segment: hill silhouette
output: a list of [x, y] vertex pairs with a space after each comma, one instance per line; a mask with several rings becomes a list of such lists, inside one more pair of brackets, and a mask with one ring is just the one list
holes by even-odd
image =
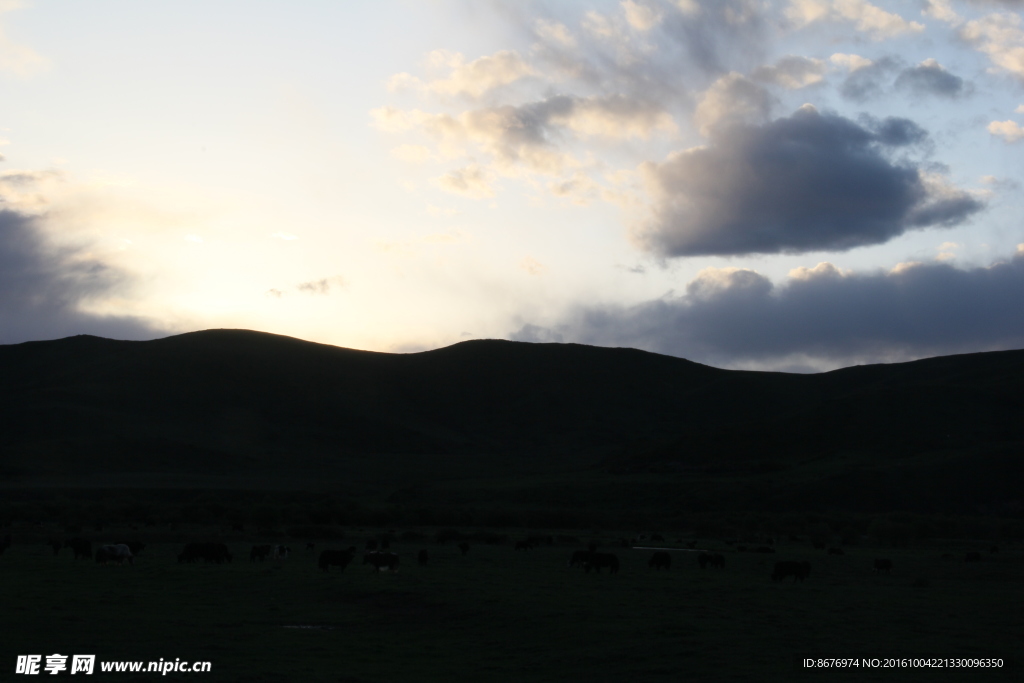
[[719, 370], [682, 359], [630, 349], [485, 340], [469, 341], [418, 354], [391, 354], [352, 350], [246, 330], [210, 330], [141, 343], [85, 336], [0, 347], [0, 482], [7, 485], [84, 482], [96, 477], [153, 475], [214, 478], [226, 487], [290, 482], [299, 487], [350, 478], [372, 470], [387, 490], [415, 479], [417, 491], [467, 474], [505, 483], [527, 473], [560, 472], [608, 481], [640, 474], [673, 478], [737, 475], [782, 478], [784, 492], [756, 498], [764, 505], [819, 505], [823, 496], [856, 501], [859, 488], [871, 505], [898, 506], [900, 491], [918, 490], [930, 481], [941, 491], [917, 502], [940, 507], [948, 488], [958, 484], [969, 493], [954, 496], [964, 507], [1020, 505], [1006, 478], [1019, 482], [1024, 431], [1024, 351], [991, 352], [851, 368], [814, 375]]

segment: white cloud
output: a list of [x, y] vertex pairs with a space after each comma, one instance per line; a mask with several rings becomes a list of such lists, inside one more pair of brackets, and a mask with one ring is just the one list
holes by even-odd
[[534, 29], [538, 36], [550, 42], [555, 43], [564, 48], [572, 48], [576, 47], [577, 43], [567, 27], [563, 24], [558, 22], [546, 19], [539, 19], [535, 22]]
[[708, 137], [716, 127], [738, 124], [754, 124], [766, 121], [771, 111], [772, 97], [763, 87], [751, 81], [739, 73], [732, 72], [720, 78], [703, 93], [694, 113], [694, 122], [703, 136]]
[[845, 273], [830, 262], [821, 262], [812, 268], [803, 267], [803, 266], [795, 268], [789, 271], [788, 276], [790, 279], [807, 281], [815, 278], [830, 277], [841, 277], [849, 274], [849, 270]]
[[623, 0], [621, 4], [628, 23], [633, 28], [638, 31], [648, 31], [659, 23], [661, 19], [660, 13], [655, 8], [648, 4], [643, 4], [634, 0]]
[[835, 53], [828, 59], [835, 65], [846, 70], [851, 73], [858, 70], [872, 65], [874, 62], [870, 59], [854, 54]]
[[916, 33], [924, 30], [924, 26], [917, 22], [907, 21], [900, 16], [886, 11], [864, 0], [833, 0], [829, 2], [822, 0], [791, 0], [785, 11], [785, 16], [798, 28], [820, 21], [842, 21], [851, 22], [859, 32], [866, 34], [869, 39], [879, 41], [896, 37], [908, 33]]
[[952, 8], [950, 0], [925, 0], [925, 8], [922, 10], [922, 14], [954, 26], [961, 24], [963, 20]]
[[758, 67], [751, 75], [755, 79], [776, 84], [788, 89], [800, 89], [821, 82], [825, 71], [825, 62], [820, 59], [789, 55], [779, 60], [775, 65]]
[[1001, 14], [995, 13], [966, 23], [959, 31], [961, 38], [973, 45], [977, 50], [988, 55], [996, 68], [1009, 72], [1018, 78], [1024, 79], [1024, 31], [1020, 14], [1009, 13]]
[[466, 64], [463, 56], [457, 53], [447, 57], [447, 65], [453, 69], [447, 78], [435, 80], [421, 85], [425, 90], [442, 95], [459, 95], [477, 98], [496, 88], [512, 83], [523, 78], [534, 74], [534, 70], [522, 58], [515, 50], [504, 50], [491, 55], [482, 57]]
[[1010, 120], [1000, 122], [995, 120], [988, 125], [987, 129], [991, 134], [1002, 138], [1009, 143], [1014, 143], [1024, 139], [1024, 128], [1014, 121]]

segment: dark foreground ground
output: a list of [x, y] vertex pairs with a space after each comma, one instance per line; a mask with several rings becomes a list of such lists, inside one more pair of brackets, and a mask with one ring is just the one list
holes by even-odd
[[[618, 575], [590, 574], [567, 566], [571, 553], [593, 539], [587, 536], [517, 552], [511, 542], [528, 534], [510, 531], [505, 545], [473, 545], [464, 557], [455, 545], [427, 541], [392, 544], [403, 564], [396, 574], [375, 574], [358, 559], [343, 572], [319, 572], [315, 559], [321, 548], [361, 545], [368, 532], [334, 543], [318, 543], [314, 552], [293, 541], [289, 560], [249, 563], [249, 548], [270, 539], [231, 539], [232, 564], [178, 564], [182, 542], [152, 542], [131, 566], [104, 566], [72, 558], [68, 548], [55, 557], [42, 541], [15, 543], [0, 559], [0, 644], [5, 680], [33, 680], [14, 673], [17, 654], [95, 654], [98, 660], [201, 660], [212, 662], [211, 673], [94, 674], [94, 680], [138, 680], [367, 682], [416, 681], [768, 681], [815, 680], [942, 681], [1022, 680], [1020, 649], [1024, 639], [1024, 550], [1018, 543], [984, 555], [979, 563], [964, 563], [964, 554], [988, 545], [937, 541], [902, 550], [848, 547], [844, 556], [830, 556], [804, 542], [779, 543], [775, 555], [741, 552], [721, 541], [697, 544], [725, 554], [725, 570], [699, 570], [695, 551], [674, 550], [672, 570], [658, 573], [646, 567], [652, 551], [614, 547], [612, 536], [593, 538], [622, 560]], [[793, 665], [797, 656], [906, 657], [918, 656], [1004, 658], [1003, 669], [800, 670]], [[810, 560], [813, 572], [805, 583], [769, 580], [775, 561]], [[871, 565], [878, 556], [893, 560], [892, 575], [875, 575]], [[421, 547], [430, 551], [430, 565], [418, 567], [414, 558]], [[196, 529], [193, 538], [213, 538], [211, 529]]]

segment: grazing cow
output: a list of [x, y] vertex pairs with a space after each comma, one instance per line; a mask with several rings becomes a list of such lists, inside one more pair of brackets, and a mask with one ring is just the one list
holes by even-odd
[[664, 542], [664, 538], [660, 535], [658, 534], [654, 534], [649, 538], [653, 542]]
[[584, 565], [591, 551], [579, 550], [572, 553], [569, 563], [569, 567], [576, 567]]
[[11, 546], [12, 539], [11, 534], [7, 533], [0, 541], [0, 555], [2, 555], [6, 549]]
[[705, 569], [711, 559], [711, 553], [703, 552], [699, 554], [697, 559], [700, 569]]
[[831, 555], [844, 555], [844, 551], [840, 548], [836, 547], [830, 547], [828, 550], [828, 554]]
[[655, 552], [650, 559], [648, 564], [649, 568], [660, 570], [662, 569], [669, 570], [671, 566], [672, 557], [666, 552]]
[[696, 545], [697, 542], [698, 541], [694, 540], [686, 544], [689, 549], [694, 549]]
[[311, 552], [315, 550], [315, 543], [313, 542], [307, 542], [306, 545], [306, 550], [307, 552]]
[[81, 558], [92, 559], [93, 555], [90, 541], [80, 538], [73, 538], [65, 541], [63, 546], [72, 548], [75, 560]]
[[365, 553], [363, 564], [372, 564], [378, 572], [389, 571], [396, 571], [399, 563], [399, 558], [397, 554], [389, 552], [373, 551]]
[[417, 559], [419, 566], [427, 566], [429, 557], [427, 549], [422, 549], [418, 552]]
[[250, 562], [255, 562], [256, 560], [263, 561], [271, 555], [272, 546], [268, 544], [252, 546], [250, 553]]
[[788, 576], [793, 576], [794, 582], [799, 581], [803, 582], [810, 574], [811, 566], [809, 562], [805, 561], [801, 562], [793, 561], [782, 561], [776, 563], [771, 578], [774, 581], [780, 581]]
[[321, 552], [318, 563], [321, 571], [329, 571], [330, 566], [338, 566], [342, 572], [354, 558], [356, 551], [355, 545], [346, 550], [325, 550]]
[[876, 573], [881, 573], [890, 574], [893, 565], [891, 559], [885, 558], [874, 559], [873, 568]]
[[145, 547], [146, 545], [145, 543], [137, 541], [130, 541], [126, 544], [131, 551], [133, 555], [139, 555]]
[[525, 541], [518, 541], [515, 543], [514, 550], [518, 551], [523, 550], [525, 551], [530, 549], [533, 547], [530, 541], [523, 540]]
[[224, 543], [187, 543], [182, 552], [178, 557], [178, 562], [187, 562], [192, 563], [201, 559], [208, 563], [215, 562], [219, 564], [232, 561], [232, 557], [227, 547]]
[[240, 532], [238, 533], [244, 532], [244, 525], [240, 523], [234, 523], [232, 526], [232, 531], [235, 532]]
[[128, 546], [124, 544], [110, 544], [101, 546], [97, 550], [95, 557], [97, 563], [106, 564], [113, 562], [123, 565], [126, 560], [129, 564], [133, 564], [133, 556]]
[[592, 568], [599, 574], [602, 567], [609, 567], [609, 573], [616, 574], [619, 569], [619, 561], [616, 555], [609, 553], [600, 553], [592, 552], [587, 555], [584, 565], [585, 572], [589, 573]]
[[710, 567], [718, 569], [724, 569], [725, 561], [724, 555], [717, 553], [710, 555], [709, 559]]
[[824, 541], [820, 541], [814, 540], [816, 541], [812, 541], [813, 547], [816, 549], [823, 549], [826, 547], [826, 543]]
[[461, 542], [458, 546], [461, 552], [462, 556], [465, 556], [470, 548], [469, 544], [465, 542]]
[[989, 549], [989, 553], [993, 554], [999, 552], [999, 547], [996, 545], [992, 545]]
[[47, 541], [47, 545], [48, 545], [52, 548], [54, 556], [58, 555], [59, 551], [63, 545], [59, 540], [51, 539]]
[[965, 557], [964, 562], [977, 562], [981, 561], [981, 554], [975, 551], [973, 552], [968, 552]]
[[277, 560], [283, 560], [288, 558], [290, 554], [290, 547], [283, 545], [277, 545], [273, 547], [272, 559]]

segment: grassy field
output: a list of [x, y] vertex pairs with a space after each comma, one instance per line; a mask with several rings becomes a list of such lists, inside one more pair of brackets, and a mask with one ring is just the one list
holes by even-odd
[[[453, 544], [394, 543], [403, 565], [396, 574], [375, 574], [357, 560], [342, 573], [317, 570], [316, 555], [295, 542], [288, 561], [248, 562], [249, 547], [271, 539], [229, 541], [235, 561], [226, 565], [176, 563], [182, 542], [152, 542], [131, 566], [103, 566], [73, 559], [66, 548], [56, 558], [42, 542], [17, 542], [0, 559], [0, 636], [10, 679], [17, 654], [96, 654], [98, 660], [203, 660], [212, 662], [212, 673], [170, 673], [166, 678], [211, 681], [335, 681], [376, 683], [398, 681], [693, 681], [872, 680], [886, 681], [1021, 680], [1019, 651], [1024, 640], [1024, 553], [1018, 544], [969, 564], [961, 561], [970, 544], [940, 543], [906, 549], [847, 548], [845, 556], [829, 556], [805, 543], [780, 544], [775, 555], [742, 553], [723, 543], [700, 543], [727, 556], [724, 571], [699, 570], [694, 552], [674, 551], [672, 571], [655, 573], [646, 567], [652, 551], [613, 547], [609, 536], [601, 549], [616, 553], [623, 563], [618, 575], [590, 575], [566, 565], [570, 554], [590, 538], [575, 544], [544, 546], [523, 552], [506, 545], [474, 545], [464, 558]], [[793, 666], [795, 654], [897, 657], [920, 655], [1016, 658], [1003, 670], [800, 671]], [[772, 565], [779, 559], [811, 560], [813, 572], [805, 584], [769, 581]], [[873, 558], [890, 557], [895, 565], [890, 576], [873, 574]], [[154, 680], [159, 674], [97, 674], [112, 680]], [[416, 566], [415, 553], [425, 547], [432, 557], [427, 567]], [[333, 546], [361, 545], [366, 532]]]

